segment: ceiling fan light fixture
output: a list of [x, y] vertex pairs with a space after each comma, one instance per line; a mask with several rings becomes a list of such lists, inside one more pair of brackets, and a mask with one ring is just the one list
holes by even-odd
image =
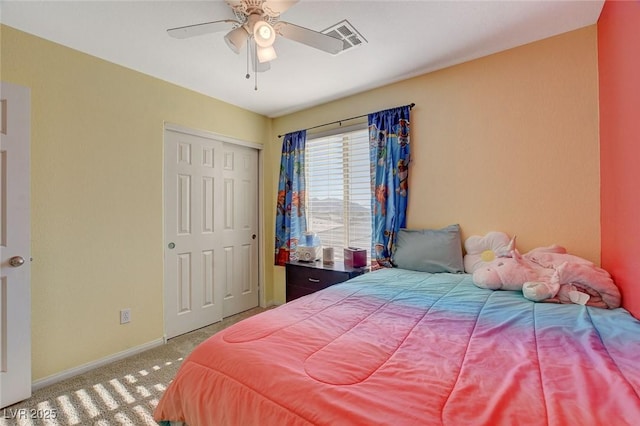
[[257, 46], [257, 51], [258, 61], [261, 63], [268, 62], [272, 60], [277, 58], [277, 56], [275, 50], [272, 46], [265, 47]]
[[240, 49], [242, 49], [246, 43], [248, 36], [246, 29], [242, 25], [230, 31], [230, 32], [225, 35], [224, 39], [229, 48], [235, 53], [239, 54]]
[[276, 34], [274, 29], [268, 22], [261, 20], [255, 23], [253, 29], [253, 35], [257, 45], [260, 47], [265, 48], [271, 47], [274, 43]]

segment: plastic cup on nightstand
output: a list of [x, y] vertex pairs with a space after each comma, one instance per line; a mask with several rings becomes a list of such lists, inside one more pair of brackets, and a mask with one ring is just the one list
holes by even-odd
[[323, 263], [326, 264], [333, 264], [334, 262], [334, 251], [333, 247], [324, 247], [323, 250]]

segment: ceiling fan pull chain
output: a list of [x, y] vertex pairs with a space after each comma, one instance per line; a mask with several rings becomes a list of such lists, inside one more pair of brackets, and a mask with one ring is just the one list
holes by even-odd
[[250, 60], [250, 49], [248, 45], [247, 47], [247, 51], [246, 60], [247, 58], [246, 67], [246, 74], [245, 78], [248, 79], [250, 78], [249, 66]]
[[258, 47], [256, 43], [254, 50], [254, 75], [255, 83], [254, 90], [257, 91], [258, 89], [258, 81], [257, 83], [258, 77], [258, 69], [257, 71], [258, 63], [257, 51]]

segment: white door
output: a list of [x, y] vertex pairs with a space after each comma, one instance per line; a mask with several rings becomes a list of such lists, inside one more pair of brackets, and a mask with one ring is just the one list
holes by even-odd
[[31, 397], [31, 329], [30, 276], [30, 92], [28, 88], [2, 82], [0, 89], [0, 408]]
[[225, 290], [222, 316], [226, 317], [256, 307], [259, 302], [259, 287], [258, 270], [259, 266], [257, 233], [258, 225], [258, 172], [258, 155], [255, 149], [225, 143], [223, 148], [224, 158], [223, 164], [224, 202], [224, 210], [223, 247], [225, 260]]
[[[257, 232], [257, 222], [247, 225], [251, 217], [257, 219], [257, 150], [227, 144], [219, 140], [178, 131], [165, 130], [165, 203], [165, 279], [164, 289], [165, 335], [170, 338], [216, 322], [229, 315], [258, 305], [257, 239], [251, 239]], [[241, 180], [237, 172], [238, 165], [244, 166], [252, 150], [256, 160], [246, 172], [254, 178]], [[245, 208], [241, 207], [249, 196], [256, 201]], [[251, 294], [255, 301], [248, 300]]]

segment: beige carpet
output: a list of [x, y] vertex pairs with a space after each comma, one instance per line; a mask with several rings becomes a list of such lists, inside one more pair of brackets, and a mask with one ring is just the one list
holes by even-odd
[[[163, 392], [175, 375], [184, 357], [190, 353], [196, 345], [217, 332], [234, 323], [264, 310], [259, 307], [228, 318], [220, 322], [169, 340], [167, 344], [93, 370], [34, 392], [31, 398], [15, 405], [0, 410], [0, 425], [158, 425], [152, 418], [152, 414]], [[42, 419], [32, 418], [32, 414], [39, 413], [57, 418]]]

